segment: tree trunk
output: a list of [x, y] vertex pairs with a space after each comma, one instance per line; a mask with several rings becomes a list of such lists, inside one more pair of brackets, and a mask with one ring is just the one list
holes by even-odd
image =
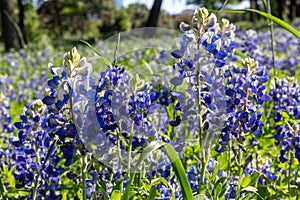
[[21, 48], [20, 47], [20, 44], [18, 34], [16, 29], [13, 23], [15, 23], [11, 20], [15, 20], [14, 14], [13, 10], [14, 12], [13, 5], [14, 7], [13, 1], [9, 0], [0, 0], [1, 22], [2, 20], [2, 35], [4, 42], [5, 46], [5, 50], [8, 51], [12, 48], [17, 49]]
[[300, 17], [300, 1], [298, 0], [297, 0], [296, 5], [296, 17]]
[[25, 8], [23, 3], [22, 0], [18, 0], [19, 16], [19, 26], [22, 33], [23, 41], [24, 39], [25, 44], [27, 44], [27, 41], [25, 31], [25, 26], [24, 22], [25, 18], [24, 11], [25, 13]]
[[[255, 0], [255, 9], [257, 10], [261, 10], [260, 6], [257, 0]], [[256, 13], [255, 14], [258, 21], [261, 17], [262, 16]]]
[[[157, 27], [158, 21], [159, 16], [162, 3], [162, 0], [155, 0], [154, 2], [148, 18], [146, 25], [146, 27]], [[144, 36], [148, 37], [152, 37], [155, 33], [155, 29], [149, 29], [150, 31], [145, 30]]]
[[297, 12], [296, 8], [297, 10], [296, 0], [290, 0], [289, 11], [289, 18], [291, 21], [295, 19], [296, 17], [296, 10]]
[[281, 19], [283, 19], [284, 5], [284, 0], [277, 0], [277, 17]]
[[[250, 12], [250, 21], [253, 21], [251, 22], [256, 21], [257, 17], [256, 13], [252, 12]], [[257, 1], [255, 0], [250, 0], [250, 8], [252, 9], [256, 9], [256, 7]]]

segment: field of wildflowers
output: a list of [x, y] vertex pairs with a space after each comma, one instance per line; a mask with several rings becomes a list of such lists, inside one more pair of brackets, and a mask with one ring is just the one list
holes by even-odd
[[[198, 8], [195, 12], [190, 24], [180, 23], [181, 32], [158, 29], [142, 29], [120, 34], [94, 47], [90, 46], [80, 52], [75, 47], [67, 53], [56, 52], [52, 49], [12, 52], [3, 56], [0, 61], [0, 199], [105, 199], [120, 200], [135, 199], [140, 200], [199, 199], [295, 199], [300, 199], [300, 91], [299, 82], [300, 74], [299, 33], [290, 26], [278, 27], [271, 31], [240, 30], [227, 19], [219, 19], [205, 8]], [[157, 40], [142, 39], [137, 36], [146, 31], [156, 31]], [[266, 14], [270, 20], [278, 21]]]

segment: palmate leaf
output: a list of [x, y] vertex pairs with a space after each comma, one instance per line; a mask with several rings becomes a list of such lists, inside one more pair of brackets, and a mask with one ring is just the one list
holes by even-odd
[[261, 11], [260, 11], [253, 9], [238, 9], [236, 10], [210, 10], [210, 12], [219, 12], [236, 13], [254, 12], [256, 13], [263, 16], [268, 19], [279, 25], [279, 26], [288, 31], [294, 35], [298, 38], [300, 38], [300, 32], [298, 31], [294, 28], [284, 21], [268, 13]]

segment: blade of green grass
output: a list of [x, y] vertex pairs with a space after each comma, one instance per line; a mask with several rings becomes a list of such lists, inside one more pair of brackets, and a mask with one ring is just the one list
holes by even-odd
[[300, 32], [298, 31], [294, 28], [284, 21], [268, 13], [261, 11], [260, 11], [253, 9], [239, 9], [237, 10], [220, 10], [222, 11], [216, 10], [209, 10], [212, 12], [221, 12], [234, 13], [238, 13], [253, 12], [257, 13], [261, 15], [274, 22], [297, 37], [300, 38]]
[[186, 175], [184, 168], [180, 159], [176, 151], [172, 145], [165, 143], [164, 146], [168, 157], [171, 162], [176, 176], [180, 184], [182, 192], [184, 198], [182, 199], [186, 199], [190, 200], [194, 199], [191, 188]]
[[100, 56], [100, 58], [104, 61], [105, 65], [109, 65], [110, 61], [106, 58], [105, 58], [101, 52], [100, 52], [90, 44], [86, 41], [84, 40], [79, 40], [88, 46], [90, 48], [99, 56]]

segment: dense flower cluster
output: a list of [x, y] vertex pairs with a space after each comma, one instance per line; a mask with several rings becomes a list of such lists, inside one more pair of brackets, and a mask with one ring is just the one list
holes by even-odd
[[[260, 65], [264, 65], [271, 68], [274, 64], [272, 56], [271, 37], [270, 32], [257, 32], [251, 29], [246, 31], [240, 30], [242, 31], [237, 31], [237, 49], [242, 52], [249, 56], [254, 58], [258, 61]], [[276, 56], [275, 64], [277, 69], [283, 70], [287, 70], [294, 74], [297, 69], [298, 64], [300, 61], [298, 46], [299, 44], [299, 40], [291, 34], [278, 28], [274, 29], [274, 49]]]
[[9, 133], [13, 132], [14, 128], [13, 127], [11, 115], [10, 116], [9, 110], [10, 108], [8, 100], [0, 90], [0, 126], [0, 133]]
[[289, 160], [288, 152], [291, 152], [292, 155], [300, 161], [300, 132], [297, 123], [292, 127], [289, 122], [285, 122], [285, 124], [281, 125], [281, 122], [285, 120], [284, 113], [286, 113], [292, 117], [290, 118], [300, 119], [300, 90], [299, 86], [295, 80], [291, 77], [287, 77], [287, 78], [279, 80], [275, 82], [275, 87], [272, 87], [270, 93], [272, 95], [274, 102], [274, 107], [275, 111], [274, 118], [275, 123], [277, 123], [276, 130], [275, 138], [279, 145], [281, 149], [279, 158], [281, 162], [285, 162]]
[[228, 84], [226, 85], [227, 107], [227, 112], [228, 120], [225, 127], [223, 128], [220, 142], [221, 146], [217, 151], [224, 151], [226, 146], [231, 139], [236, 140], [239, 138], [240, 142], [244, 140], [240, 138], [241, 132], [247, 133], [250, 132], [257, 136], [261, 136], [262, 132], [261, 128], [265, 124], [260, 120], [262, 115], [259, 110], [263, 103], [268, 101], [272, 98], [265, 93], [266, 88], [265, 83], [268, 81], [269, 77], [265, 68], [263, 67], [259, 67], [257, 62], [253, 59], [246, 58], [243, 63], [243, 69], [237, 66], [233, 66], [230, 70], [226, 70], [225, 75], [228, 80]]
[[[127, 140], [132, 136], [132, 143], [135, 148], [143, 145], [148, 137], [154, 136], [155, 132], [149, 121], [149, 116], [153, 111], [155, 106], [151, 102], [150, 88], [138, 76], [130, 77], [127, 73], [124, 66], [122, 67], [114, 67], [110, 66], [106, 71], [102, 72], [96, 91], [95, 103], [96, 107], [96, 115], [101, 129], [114, 145], [117, 143], [117, 134], [120, 133]], [[139, 134], [132, 131], [139, 131]]]
[[75, 77], [85, 74], [86, 63], [84, 59], [81, 59], [76, 49], [71, 50], [73, 51], [65, 55], [65, 61], [64, 65], [65, 69], [56, 67], [50, 64], [49, 69], [54, 76], [47, 81], [49, 88], [45, 89], [47, 94], [42, 100], [36, 100], [24, 109], [23, 113], [20, 117], [21, 121], [14, 124], [18, 131], [18, 136], [10, 139], [11, 143], [14, 147], [12, 158], [16, 165], [16, 169], [14, 176], [18, 182], [17, 187], [31, 186], [32, 184], [35, 189], [31, 191], [32, 197], [45, 197], [49, 198], [60, 199], [62, 195], [57, 192], [60, 189], [59, 178], [65, 168], [58, 166], [61, 157], [57, 155], [58, 151], [62, 151], [62, 156], [65, 160], [63, 165], [67, 166], [71, 165], [76, 152], [78, 137], [77, 130], [73, 120], [74, 116], [72, 109], [72, 100], [73, 86]]
[[298, 159], [299, 163], [300, 161], [300, 131], [298, 126], [291, 127], [287, 122], [284, 126], [285, 127], [277, 127], [277, 134], [274, 136], [280, 145], [281, 151], [280, 149], [280, 154], [279, 158], [281, 162], [285, 162], [289, 160], [287, 153], [290, 152], [292, 153], [290, 154], [294, 154], [293, 156]]
[[297, 119], [300, 119], [300, 88], [298, 83], [291, 77], [287, 77], [287, 78], [276, 81], [275, 85], [276, 86], [271, 88], [270, 95], [272, 95], [274, 102], [274, 107], [276, 111], [275, 118], [273, 119], [277, 122], [281, 121], [282, 113], [280, 112], [285, 111], [289, 113], [289, 114], [293, 116]]
[[20, 117], [22, 122], [16, 122], [15, 126], [18, 130], [18, 138], [9, 138], [14, 147], [12, 158], [16, 166], [16, 170], [14, 174], [15, 179], [18, 180], [16, 187], [23, 187], [25, 186], [30, 187], [34, 182], [34, 187], [40, 186], [36, 195], [56, 198], [60, 195], [56, 192], [59, 188], [58, 179], [63, 170], [63, 169], [57, 166], [60, 158], [56, 156], [57, 147], [55, 146], [54, 142], [46, 128], [48, 118], [44, 114], [46, 107], [41, 100], [36, 100], [30, 105], [24, 108], [23, 114]]

